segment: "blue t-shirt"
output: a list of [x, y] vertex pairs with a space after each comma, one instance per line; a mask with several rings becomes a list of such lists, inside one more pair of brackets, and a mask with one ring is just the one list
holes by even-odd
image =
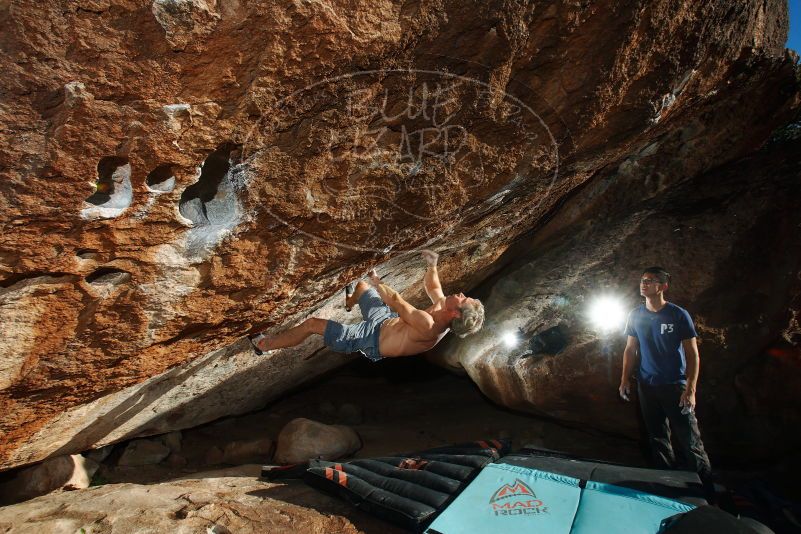
[[686, 361], [682, 341], [697, 337], [693, 322], [688, 312], [682, 308], [669, 302], [659, 312], [650, 312], [644, 304], [632, 310], [628, 318], [625, 333], [638, 339], [640, 358], [639, 378], [647, 384], [658, 385], [686, 383]]

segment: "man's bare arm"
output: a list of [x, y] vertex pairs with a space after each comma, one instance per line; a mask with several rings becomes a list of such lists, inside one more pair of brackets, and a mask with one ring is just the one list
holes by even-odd
[[437, 302], [444, 297], [444, 296], [438, 274], [437, 261], [438, 263], [438, 255], [432, 251], [428, 250], [424, 250], [422, 253], [422, 258], [427, 262], [427, 267], [424, 279], [424, 286], [427, 294], [433, 303]]
[[433, 328], [434, 324], [433, 317], [424, 311], [419, 310], [407, 302], [401, 297], [399, 293], [387, 285], [382, 283], [378, 277], [372, 271], [370, 275], [370, 280], [372, 284], [376, 289], [385, 304], [397, 312], [402, 320], [420, 332], [428, 332]]
[[687, 389], [691, 389], [694, 393], [696, 390], [699, 373], [700, 361], [700, 356], [695, 336], [687, 340], [683, 340], [682, 343], [685, 353], [686, 363]]
[[632, 374], [638, 359], [638, 354], [639, 344], [637, 338], [633, 336], [627, 336], [627, 343], [623, 355], [623, 366], [621, 380], [619, 388], [619, 395], [626, 400], [629, 400], [630, 390], [630, 383]]
[[684, 392], [680, 401], [680, 405], [689, 407], [690, 409], [694, 409], [696, 403], [695, 398], [700, 366], [700, 356], [695, 337], [682, 341], [682, 345], [684, 349], [686, 362], [686, 371], [687, 383]]

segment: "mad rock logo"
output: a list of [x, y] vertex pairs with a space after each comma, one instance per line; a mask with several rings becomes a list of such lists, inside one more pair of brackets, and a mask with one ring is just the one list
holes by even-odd
[[549, 512], [542, 500], [536, 498], [535, 494], [528, 485], [518, 479], [512, 484], [505, 484], [496, 490], [489, 502], [491, 510], [496, 516], [523, 515], [532, 515], [545, 513]]

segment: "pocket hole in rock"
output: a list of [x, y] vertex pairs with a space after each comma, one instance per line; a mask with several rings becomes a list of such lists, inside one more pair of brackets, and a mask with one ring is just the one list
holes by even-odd
[[98, 218], [113, 218], [121, 214], [132, 203], [133, 195], [130, 179], [131, 168], [126, 158], [109, 156], [101, 159], [97, 167], [97, 179], [95, 183], [95, 192], [85, 200], [90, 206], [81, 211], [81, 215], [85, 218], [93, 219]]
[[99, 252], [95, 249], [86, 249], [78, 249], [76, 252], [76, 256], [82, 259], [86, 260], [95, 259]]
[[102, 267], [94, 271], [85, 278], [87, 283], [95, 285], [118, 285], [123, 284], [131, 280], [131, 273], [123, 270], [109, 267]]
[[186, 188], [180, 197], [179, 211], [182, 216], [199, 226], [212, 225], [223, 225], [238, 219], [238, 210], [237, 199], [230, 177], [231, 161], [238, 149], [237, 145], [230, 143], [224, 143], [208, 156], [202, 165], [200, 177], [196, 183]]
[[158, 166], [152, 171], [148, 175], [146, 179], [146, 184], [149, 191], [159, 193], [170, 192], [174, 189], [175, 183], [175, 178], [172, 164], [163, 164]]

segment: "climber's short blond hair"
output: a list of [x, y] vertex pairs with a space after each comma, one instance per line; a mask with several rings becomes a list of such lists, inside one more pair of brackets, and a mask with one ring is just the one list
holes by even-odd
[[451, 323], [450, 327], [453, 332], [461, 338], [468, 336], [477, 332], [482, 328], [484, 320], [484, 308], [482, 303], [476, 299], [469, 299], [459, 308], [461, 313], [460, 317], [454, 318]]

